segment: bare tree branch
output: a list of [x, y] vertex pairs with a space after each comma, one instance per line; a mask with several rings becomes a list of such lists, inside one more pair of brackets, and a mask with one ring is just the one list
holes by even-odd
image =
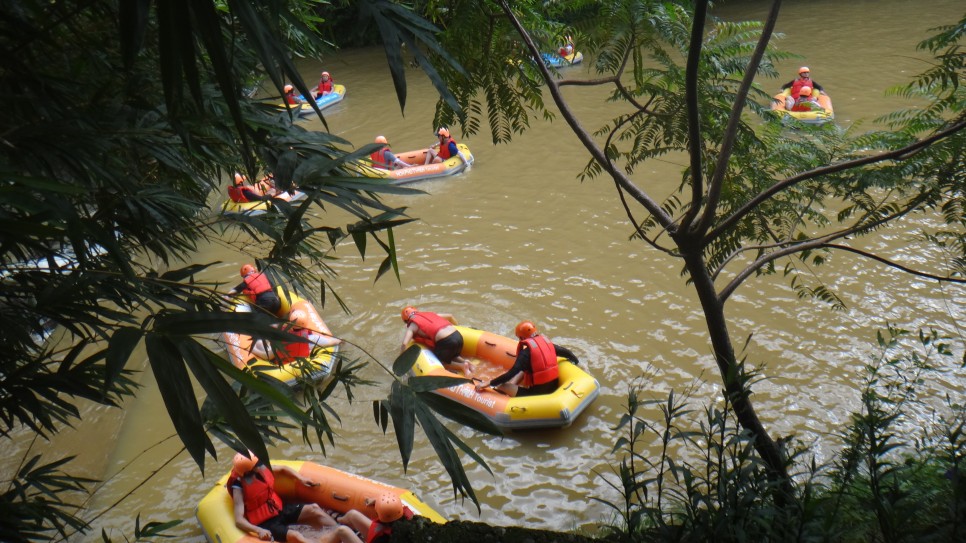
[[921, 277], [932, 279], [943, 282], [948, 282], [962, 284], [966, 284], [966, 278], [961, 278], [950, 276], [940, 276], [930, 273], [912, 269], [893, 261], [887, 259], [875, 254], [852, 247], [836, 244], [828, 244], [823, 247], [825, 247], [854, 253], [859, 255], [882, 263], [909, 274]]
[[[537, 66], [544, 77], [550, 94], [561, 113], [561, 115], [590, 154], [615, 181], [624, 190], [654, 216], [660, 224], [666, 228], [670, 227], [674, 222], [673, 218], [663, 211], [660, 205], [647, 194], [641, 190], [627, 177], [625, 173], [616, 167], [594, 140], [591, 135], [582, 125], [561, 95], [559, 84], [553, 80], [552, 75], [545, 63], [537, 62]], [[523, 40], [534, 58], [541, 58], [540, 52], [532, 38], [513, 13], [507, 1], [501, 0], [500, 5], [509, 20]]]
[[[718, 208], [723, 184], [731, 157], [743, 109], [749, 92], [775, 27], [781, 5], [781, 0], [774, 0], [770, 11], [755, 49], [750, 59], [740, 86], [737, 92], [720, 148], [712, 178], [709, 182], [707, 199], [704, 212], [697, 228], [697, 232], [706, 232], [711, 226]], [[685, 225], [690, 222], [691, 217], [685, 217]], [[691, 208], [695, 211], [699, 208], [695, 206]]]
[[702, 156], [701, 151], [703, 147], [701, 139], [700, 113], [698, 95], [698, 74], [704, 36], [704, 30], [708, 6], [708, 0], [702, 0], [696, 2], [692, 25], [690, 45], [689, 44], [685, 76], [685, 98], [687, 113], [688, 135], [688, 150], [690, 159], [691, 191], [691, 206], [681, 222], [680, 231], [687, 231], [700, 210], [704, 191]]
[[703, 240], [703, 244], [709, 244], [719, 236], [731, 229], [734, 225], [766, 200], [788, 188], [792, 187], [804, 181], [826, 175], [890, 160], [903, 160], [941, 140], [966, 129], [966, 120], [960, 120], [946, 128], [928, 137], [901, 148], [876, 155], [847, 161], [818, 168], [790, 177], [773, 185], [760, 193], [723, 220]]

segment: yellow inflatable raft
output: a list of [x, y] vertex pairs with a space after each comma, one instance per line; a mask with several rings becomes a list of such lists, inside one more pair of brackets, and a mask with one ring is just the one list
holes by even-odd
[[[230, 214], [256, 216], [264, 214], [273, 207], [272, 200], [266, 200], [247, 202], [236, 202], [230, 199], [223, 203], [222, 208], [223, 213]], [[282, 192], [273, 196], [273, 199], [294, 203], [306, 198], [307, 195], [300, 191], [296, 190], [291, 192]]]
[[[578, 366], [563, 358], [559, 358], [559, 387], [554, 393], [546, 395], [511, 397], [490, 389], [477, 392], [474, 385], [470, 382], [434, 391], [439, 395], [469, 407], [487, 418], [502, 431], [544, 428], [561, 428], [570, 426], [576, 419], [599, 395], [599, 382]], [[461, 356], [470, 359], [482, 359], [506, 371], [511, 368], [516, 358], [517, 340], [495, 334], [457, 325], [464, 342]], [[445, 368], [428, 348], [421, 346], [421, 352], [411, 371], [416, 376], [444, 376], [462, 378], [463, 375], [451, 372]]]
[[388, 179], [394, 184], [404, 184], [434, 178], [454, 175], [463, 171], [474, 162], [473, 155], [465, 144], [459, 143], [456, 147], [468, 158], [468, 163], [464, 163], [462, 159], [458, 156], [451, 157], [443, 162], [423, 165], [428, 149], [424, 149], [395, 154], [399, 159], [415, 166], [392, 170], [386, 170], [374, 167], [370, 161], [366, 160], [357, 168], [361, 175], [365, 177]]
[[787, 105], [786, 100], [790, 95], [791, 89], [785, 89], [784, 91], [774, 96], [771, 109], [781, 120], [786, 120], [790, 118], [806, 124], [823, 124], [834, 120], [834, 112], [829, 94], [814, 89], [812, 94], [816, 97], [820, 107], [809, 111], [794, 111], [786, 109]]
[[[313, 488], [298, 484], [292, 477], [280, 476], [276, 478], [275, 489], [284, 502], [316, 503], [325, 509], [331, 509], [344, 513], [351, 509], [362, 511], [374, 519], [376, 514], [374, 506], [368, 505], [385, 493], [393, 493], [417, 515], [425, 517], [437, 523], [445, 523], [445, 519], [438, 513], [407, 490], [311, 462], [278, 460], [272, 464], [289, 466], [301, 476], [319, 484]], [[198, 504], [195, 514], [205, 536], [210, 543], [258, 543], [259, 539], [238, 529], [234, 524], [233, 501], [226, 487], [229, 474], [225, 474]]]
[[[251, 352], [253, 341], [252, 336], [233, 332], [226, 332], [222, 336], [230, 362], [238, 368], [250, 367], [260, 374], [264, 373], [291, 385], [297, 384], [297, 377], [301, 375], [310, 380], [320, 379], [328, 375], [337, 360], [339, 345], [327, 347], [315, 347], [306, 362], [311, 369], [306, 376], [302, 370], [304, 364], [293, 363], [279, 366], [275, 362], [255, 357]], [[331, 335], [331, 332], [311, 303], [290, 291], [286, 291], [281, 287], [277, 287], [276, 291], [283, 304], [278, 315], [287, 317], [294, 310], [301, 310], [305, 312], [308, 320], [312, 323], [311, 329], [320, 334]], [[251, 312], [251, 306], [246, 301], [235, 306], [235, 312]]]

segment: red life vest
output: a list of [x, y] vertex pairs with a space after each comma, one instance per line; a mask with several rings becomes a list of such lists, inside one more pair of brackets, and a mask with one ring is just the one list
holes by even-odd
[[451, 157], [449, 145], [453, 142], [455, 145], [455, 140], [451, 137], [447, 137], [444, 142], [440, 144], [438, 155], [441, 159], [445, 161]]
[[417, 326], [417, 332], [414, 336], [414, 341], [431, 349], [435, 347], [435, 339], [440, 330], [452, 324], [450, 322], [436, 314], [431, 312], [421, 313], [416, 313], [411, 317], [410, 322], [414, 322]]
[[328, 81], [320, 81], [318, 87], [318, 91], [319, 95], [324, 94], [322, 93], [332, 92], [333, 88], [333, 79], [330, 77]]
[[527, 388], [537, 385], [545, 384], [558, 378], [559, 372], [555, 348], [544, 336], [538, 335], [523, 340], [518, 343], [517, 354], [522, 350], [524, 343], [530, 347], [530, 360], [532, 373], [525, 373], [522, 385]]
[[250, 299], [254, 304], [258, 295], [264, 292], [272, 290], [273, 288], [269, 280], [265, 274], [260, 272], [256, 272], [245, 277], [244, 280], [247, 286], [243, 291]]
[[245, 517], [249, 522], [257, 526], [279, 514], [282, 509], [282, 501], [280, 497], [274, 490], [274, 474], [264, 466], [258, 466], [251, 482], [247, 482], [245, 477], [231, 477], [227, 484], [230, 494], [231, 487], [237, 483], [242, 489], [244, 501]]
[[[388, 541], [388, 538], [392, 532], [391, 524], [383, 524], [377, 519], [373, 519], [367, 532], [365, 542], [368, 543], [373, 543], [382, 537], [387, 538], [383, 541]], [[403, 506], [403, 518], [407, 519], [412, 519], [414, 515], [413, 511], [406, 506]]]
[[229, 198], [233, 201], [239, 203], [244, 203], [249, 202], [248, 198], [245, 196], [244, 192], [240, 186], [228, 186], [228, 192]]
[[387, 170], [392, 169], [392, 165], [390, 163], [386, 154], [390, 150], [387, 148], [383, 148], [371, 154], [370, 158], [374, 166], [378, 168]]
[[[311, 343], [295, 342], [291, 342], [284, 345], [283, 349], [275, 351], [275, 362], [280, 366], [291, 363], [297, 358], [305, 358], [311, 355]], [[300, 328], [293, 328], [287, 331], [293, 334], [306, 338], [312, 333], [309, 330]]]
[[288, 104], [293, 105], [299, 104], [299, 101], [297, 97], [294, 92], [294, 91], [291, 92], [285, 95], [285, 99]]
[[790, 96], [797, 98], [799, 94], [799, 90], [804, 86], [808, 86], [814, 89], [814, 85], [811, 79], [806, 79], [798, 78], [793, 81], [790, 93]]

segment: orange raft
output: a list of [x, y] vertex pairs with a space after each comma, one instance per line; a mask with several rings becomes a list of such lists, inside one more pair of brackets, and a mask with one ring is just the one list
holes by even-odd
[[363, 177], [390, 179], [393, 184], [404, 184], [429, 179], [454, 175], [460, 173], [474, 163], [474, 158], [468, 147], [460, 142], [457, 146], [468, 160], [467, 164], [457, 155], [442, 162], [424, 165], [427, 149], [399, 153], [395, 156], [404, 162], [415, 165], [410, 167], [392, 170], [387, 170], [374, 167], [370, 161], [366, 160], [357, 168]]
[[[324, 509], [330, 509], [344, 513], [351, 509], [360, 510], [375, 519], [375, 506], [367, 505], [367, 501], [373, 502], [380, 496], [387, 493], [394, 494], [417, 515], [425, 517], [437, 523], [445, 523], [443, 517], [408, 490], [311, 462], [278, 460], [272, 464], [289, 466], [301, 476], [319, 484], [313, 488], [298, 484], [292, 477], [282, 475], [276, 478], [276, 490], [284, 502], [316, 503]], [[195, 513], [207, 541], [214, 543], [257, 543], [259, 539], [238, 529], [234, 523], [233, 500], [226, 487], [229, 474], [225, 474], [198, 504]]]
[[[271, 361], [255, 357], [251, 352], [253, 341], [252, 336], [233, 332], [227, 332], [222, 335], [222, 341], [225, 345], [228, 353], [229, 361], [239, 369], [249, 366], [260, 374], [267, 374], [290, 385], [297, 385], [299, 375], [310, 380], [320, 379], [328, 375], [337, 359], [339, 346], [315, 347], [307, 361], [309, 370], [306, 375], [305, 364], [292, 363], [280, 366]], [[311, 329], [320, 334], [333, 335], [314, 307], [310, 302], [279, 286], [275, 288], [282, 303], [279, 316], [287, 316], [294, 310], [303, 310], [312, 324]], [[246, 301], [235, 306], [235, 312], [249, 312], [252, 308]]]
[[[561, 357], [558, 361], [559, 371], [559, 387], [551, 394], [519, 397], [511, 397], [492, 390], [476, 391], [474, 385], [468, 382], [456, 386], [434, 390], [436, 394], [470, 408], [489, 419], [500, 431], [546, 428], [561, 428], [570, 426], [576, 419], [599, 395], [599, 382], [575, 364]], [[506, 371], [512, 367], [516, 357], [517, 340], [461, 326], [456, 326], [464, 341], [461, 357], [482, 359]], [[414, 376], [442, 376], [460, 378], [464, 376], [446, 370], [429, 348], [421, 347], [421, 351], [412, 369]]]

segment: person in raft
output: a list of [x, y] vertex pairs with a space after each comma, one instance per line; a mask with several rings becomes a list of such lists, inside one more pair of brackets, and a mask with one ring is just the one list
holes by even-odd
[[464, 163], [469, 164], [468, 160], [459, 149], [456, 142], [451, 136], [450, 131], [444, 127], [436, 131], [440, 141], [436, 143], [427, 151], [424, 164], [439, 163], [458, 155]]
[[574, 44], [572, 37], [568, 35], [564, 37], [566, 42], [558, 51], [558, 55], [566, 59], [573, 54], [575, 49]]
[[286, 103], [290, 105], [297, 105], [305, 102], [300, 96], [296, 94], [293, 85], [287, 83], [284, 87], [284, 94], [283, 96]]
[[332, 79], [328, 71], [323, 71], [321, 74], [321, 78], [317, 88], [315, 96], [317, 98], [329, 94], [333, 92], [334, 81]]
[[236, 527], [243, 532], [254, 534], [262, 541], [286, 541], [290, 543], [312, 543], [310, 539], [297, 530], [289, 529], [293, 525], [309, 525], [319, 530], [340, 525], [317, 504], [289, 503], [285, 505], [275, 490], [275, 477], [283, 473], [306, 487], [314, 487], [320, 484], [305, 478], [288, 466], [275, 466], [270, 469], [262, 463], [250, 451], [246, 454], [237, 453], [233, 460], [233, 467], [226, 486], [233, 501], [234, 519]]
[[414, 166], [399, 159], [396, 155], [391, 152], [389, 142], [384, 136], [380, 135], [375, 138], [375, 143], [384, 146], [371, 154], [370, 157], [374, 167], [385, 170], [394, 170]]
[[470, 377], [472, 373], [472, 364], [460, 356], [463, 346], [463, 337], [453, 324], [453, 316], [449, 314], [439, 314], [431, 312], [423, 312], [412, 306], [406, 306], [401, 313], [402, 319], [407, 326], [401, 344], [401, 351], [405, 350], [410, 342], [414, 341], [429, 348], [443, 365], [452, 365], [461, 370], [465, 376]]
[[[414, 512], [408, 507], [403, 504], [399, 497], [393, 494], [386, 493], [380, 496], [375, 503], [377, 518], [371, 519], [365, 514], [355, 509], [349, 510], [345, 515], [335, 517], [338, 523], [344, 526], [351, 527], [354, 531], [365, 535], [364, 543], [389, 543], [393, 525], [398, 521], [402, 519], [408, 520], [414, 518]], [[322, 543], [362, 543], [364, 542], [353, 534], [352, 538], [347, 538], [338, 534], [327, 534], [322, 538]]]
[[800, 89], [798, 97], [789, 109], [792, 111], [810, 111], [822, 109], [818, 102], [817, 98], [812, 96], [812, 90], [809, 86], [804, 86]]
[[481, 391], [486, 388], [491, 387], [510, 396], [529, 396], [554, 393], [559, 384], [559, 370], [556, 357], [561, 356], [575, 363], [579, 363], [578, 359], [569, 349], [552, 344], [545, 336], [539, 335], [533, 322], [525, 320], [516, 325], [515, 333], [519, 341], [514, 365], [505, 373], [489, 381], [481, 381], [476, 384], [476, 390]]
[[815, 81], [810, 78], [810, 68], [802, 66], [799, 70], [799, 77], [781, 86], [781, 90], [790, 89], [789, 97], [795, 97], [799, 96], [801, 87], [806, 86], [816, 89], [821, 92], [824, 92], [823, 87]]
[[228, 193], [229, 197], [233, 202], [242, 203], [271, 200], [272, 196], [270, 190], [266, 190], [266, 186], [261, 183], [255, 186], [245, 184], [246, 179], [241, 173], [235, 173], [233, 185], [228, 187]]
[[245, 294], [253, 304], [273, 314], [277, 314], [281, 307], [281, 301], [276, 292], [275, 287], [264, 272], [258, 272], [252, 264], [244, 264], [239, 272], [244, 281], [232, 289], [228, 292], [228, 296], [232, 296], [239, 293]]
[[309, 317], [306, 311], [299, 309], [291, 310], [289, 317], [290, 324], [283, 325], [283, 329], [306, 340], [306, 342], [294, 341], [284, 344], [278, 349], [274, 349], [268, 341], [261, 338], [254, 341], [250, 350], [251, 355], [263, 360], [270, 360], [280, 366], [290, 363], [298, 358], [308, 358], [315, 347], [327, 347], [339, 344], [341, 340], [332, 336], [330, 331], [321, 319], [314, 322]]

